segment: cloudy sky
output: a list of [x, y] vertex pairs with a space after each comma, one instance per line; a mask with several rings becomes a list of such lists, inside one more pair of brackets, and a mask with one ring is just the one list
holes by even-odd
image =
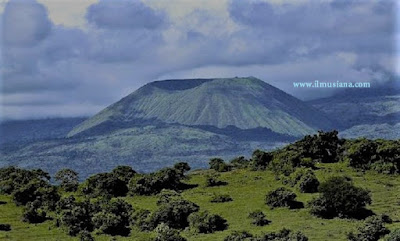
[[398, 37], [395, 0], [202, 0], [0, 0], [1, 27], [1, 75], [0, 119], [16, 119], [91, 115], [150, 81], [172, 78], [255, 76], [302, 99], [321, 96], [332, 93], [323, 90], [301, 91], [292, 88], [294, 81], [369, 81], [379, 83], [395, 78], [400, 72], [396, 65]]

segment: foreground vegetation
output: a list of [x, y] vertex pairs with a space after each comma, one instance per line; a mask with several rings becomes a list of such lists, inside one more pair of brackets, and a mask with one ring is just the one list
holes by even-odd
[[196, 170], [188, 173], [190, 166], [183, 162], [150, 174], [139, 174], [127, 166], [119, 166], [111, 172], [94, 175], [82, 183], [78, 183], [78, 173], [67, 169], [61, 170], [55, 177], [58, 185], [52, 185], [48, 174], [40, 170], [27, 170], [11, 167], [0, 169], [0, 231], [0, 240], [46, 240], [225, 240], [351, 240], [355, 241], [384, 239], [399, 240], [400, 201], [398, 190], [400, 184], [399, 171], [399, 141], [340, 140], [335, 132], [321, 133], [305, 137], [300, 141], [279, 150], [268, 152], [256, 150], [249, 161], [242, 156], [228, 162], [217, 158], [210, 160], [210, 170]]

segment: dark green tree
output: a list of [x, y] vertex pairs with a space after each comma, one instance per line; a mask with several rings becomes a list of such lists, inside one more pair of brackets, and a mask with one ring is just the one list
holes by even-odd
[[57, 180], [60, 184], [60, 185], [65, 191], [69, 192], [73, 192], [77, 190], [79, 184], [78, 177], [78, 173], [71, 169], [62, 169], [55, 174], [55, 180]]

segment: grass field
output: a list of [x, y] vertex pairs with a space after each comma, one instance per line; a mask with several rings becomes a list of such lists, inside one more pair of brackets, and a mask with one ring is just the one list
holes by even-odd
[[[205, 187], [205, 174], [211, 170], [198, 170], [191, 173], [187, 182], [193, 184], [199, 184], [198, 187], [184, 191], [182, 195], [184, 198], [194, 202], [200, 206], [200, 210], [207, 210], [211, 213], [219, 214], [227, 220], [230, 226], [226, 231], [209, 234], [197, 234], [185, 229], [180, 233], [190, 241], [222, 240], [234, 230], [245, 230], [253, 234], [260, 234], [267, 231], [277, 231], [285, 227], [294, 231], [301, 231], [311, 240], [346, 240], [346, 234], [354, 229], [360, 221], [348, 219], [323, 219], [310, 215], [308, 208], [293, 210], [285, 208], [270, 209], [264, 202], [265, 196], [267, 192], [283, 185], [281, 180], [270, 171], [259, 171], [237, 170], [221, 174], [221, 180], [226, 181], [229, 185], [216, 187]], [[357, 172], [347, 167], [342, 162], [332, 164], [321, 164], [316, 172], [318, 179], [322, 181], [331, 176], [344, 175], [351, 177], [356, 185], [367, 188], [371, 191], [373, 203], [367, 207], [377, 214], [386, 213], [395, 221], [386, 227], [392, 230], [400, 227], [400, 177], [395, 175], [391, 176], [372, 172]], [[0, 223], [7, 223], [12, 226], [12, 230], [8, 232], [0, 232], [0, 240], [33, 240], [53, 241], [60, 240], [79, 240], [67, 235], [65, 230], [55, 227], [54, 221], [47, 221], [41, 224], [30, 224], [21, 222], [22, 207], [16, 207], [9, 196], [0, 196], [0, 201], [7, 201], [6, 205], [0, 205]], [[151, 240], [155, 233], [141, 232], [134, 227], [129, 237], [112, 236], [104, 235], [94, 235], [96, 240]], [[152, 210], [156, 208], [157, 196], [137, 196], [124, 198], [136, 208], [142, 208]], [[258, 209], [262, 210], [271, 222], [268, 226], [261, 227], [253, 226], [247, 217], [248, 213]], [[215, 194], [229, 194], [234, 201], [223, 203], [211, 203], [210, 199]], [[314, 196], [319, 194], [304, 194], [293, 188], [297, 195], [297, 199], [305, 204]]]

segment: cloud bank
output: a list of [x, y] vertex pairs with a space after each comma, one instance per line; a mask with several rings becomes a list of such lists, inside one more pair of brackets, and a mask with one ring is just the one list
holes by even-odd
[[[319, 97], [332, 93], [328, 91], [301, 91], [292, 89], [292, 81], [312, 81], [316, 79], [328, 81], [369, 81], [376, 83], [396, 78], [396, 53], [395, 38], [398, 33], [396, 29], [396, 5], [394, 0], [381, 1], [375, 0], [366, 1], [350, 0], [303, 1], [296, 3], [289, 1], [235, 0], [226, 1], [200, 0], [195, 2], [181, 1], [100, 0], [88, 6], [84, 15], [86, 26], [76, 27], [67, 24], [54, 23], [55, 3], [49, 7], [33, 0], [11, 0], [6, 3], [1, 19], [2, 25], [2, 60], [1, 119], [11, 119], [91, 115], [150, 81], [166, 78], [256, 76], [303, 99]], [[79, 5], [79, 0], [70, 3]]]

